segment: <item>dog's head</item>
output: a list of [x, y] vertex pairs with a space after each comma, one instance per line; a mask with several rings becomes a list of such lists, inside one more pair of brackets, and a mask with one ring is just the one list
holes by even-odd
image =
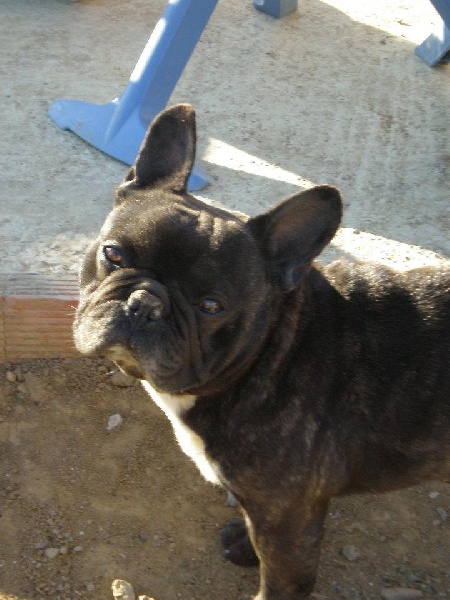
[[341, 218], [341, 203], [338, 191], [329, 186], [320, 186], [292, 196], [270, 211], [252, 219], [210, 206], [187, 193], [187, 183], [194, 162], [196, 140], [194, 111], [189, 105], [178, 105], [161, 113], [152, 123], [135, 164], [118, 190], [115, 205], [85, 257], [81, 272], [81, 296], [74, 326], [76, 346], [83, 354], [104, 355], [116, 362], [123, 371], [150, 382], [153, 387], [163, 392], [178, 393], [216, 389], [233, 380], [256, 357], [273, 326], [284, 297], [300, 285], [314, 258], [333, 237]]

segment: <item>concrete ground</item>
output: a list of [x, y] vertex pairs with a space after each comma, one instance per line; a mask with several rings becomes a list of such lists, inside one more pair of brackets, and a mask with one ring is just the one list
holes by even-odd
[[[333, 247], [351, 258], [375, 258], [401, 267], [438, 261], [450, 256], [448, 171], [449, 167], [450, 66], [429, 67], [415, 55], [414, 49], [430, 32], [439, 18], [428, 0], [300, 0], [298, 12], [278, 21], [254, 9], [250, 0], [221, 0], [169, 102], [190, 102], [197, 110], [200, 160], [213, 182], [199, 195], [254, 215], [296, 189], [312, 183], [332, 183], [342, 190], [346, 208], [343, 227]], [[164, 10], [166, 0], [0, 0], [1, 161], [0, 200], [1, 273], [76, 274], [86, 244], [96, 233], [112, 203], [113, 191], [127, 167], [93, 148], [69, 132], [56, 128], [46, 113], [53, 100], [64, 97], [105, 104], [122, 92], [152, 29]]]

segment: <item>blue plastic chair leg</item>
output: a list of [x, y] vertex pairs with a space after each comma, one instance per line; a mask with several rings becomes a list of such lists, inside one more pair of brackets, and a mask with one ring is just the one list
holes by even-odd
[[[74, 100], [56, 100], [49, 109], [49, 115], [59, 127], [70, 130], [86, 141], [102, 151], [127, 164], [133, 164], [149, 124], [156, 115], [165, 107], [174, 88], [217, 4], [218, 0], [170, 0], [162, 17], [157, 24], [132, 73], [126, 89], [119, 97], [104, 105], [100, 105]], [[193, 170], [189, 183], [189, 190], [201, 190], [209, 181], [202, 169], [197, 164]]]
[[298, 9], [298, 0], [253, 0], [253, 3], [256, 8], [276, 18], [280, 18]]
[[440, 62], [450, 51], [450, 30], [443, 21], [442, 21], [438, 28], [416, 48], [416, 54], [426, 62], [429, 66], [434, 66]]
[[416, 47], [416, 54], [426, 62], [429, 66], [434, 66], [444, 59], [450, 51], [450, 0], [429, 0], [436, 10], [441, 18], [441, 20], [435, 31], [421, 44]]

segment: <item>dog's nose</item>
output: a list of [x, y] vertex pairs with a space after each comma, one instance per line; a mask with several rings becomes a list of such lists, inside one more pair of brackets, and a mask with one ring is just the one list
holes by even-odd
[[127, 305], [131, 312], [137, 315], [145, 318], [149, 320], [157, 320], [161, 319], [165, 312], [165, 307], [164, 303], [160, 298], [146, 290], [135, 290], [129, 297], [127, 301]]

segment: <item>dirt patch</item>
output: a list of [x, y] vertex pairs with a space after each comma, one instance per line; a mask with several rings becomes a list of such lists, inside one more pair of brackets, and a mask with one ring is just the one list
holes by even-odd
[[[118, 577], [131, 582], [137, 594], [147, 594], [159, 600], [250, 599], [257, 588], [258, 569], [240, 569], [223, 560], [217, 534], [219, 527], [238, 514], [238, 509], [227, 506], [225, 492], [206, 483], [178, 448], [168, 422], [137, 383], [112, 376], [112, 365], [101, 360], [68, 359], [64, 360], [40, 360], [0, 366], [0, 452], [2, 463], [0, 478], [0, 600], [92, 598], [96, 600], [112, 600], [111, 582]], [[425, 598], [450, 598], [449, 485], [438, 483], [380, 496], [362, 496], [336, 500], [331, 506], [317, 589], [320, 598], [379, 599], [383, 589], [401, 586], [419, 589]]]

